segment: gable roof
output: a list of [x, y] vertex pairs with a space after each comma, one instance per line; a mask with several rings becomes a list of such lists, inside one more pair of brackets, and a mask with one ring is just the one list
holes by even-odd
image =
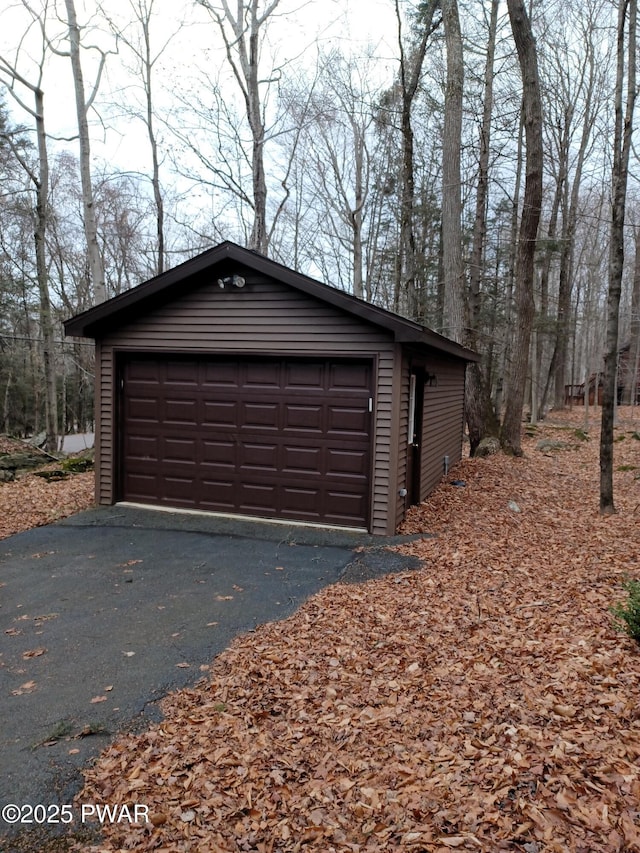
[[299, 273], [254, 251], [241, 247], [228, 240], [131, 289], [65, 321], [64, 326], [66, 336], [98, 338], [124, 322], [162, 302], [180, 298], [181, 287], [190, 279], [196, 278], [217, 265], [239, 264], [284, 283], [301, 292], [330, 304], [369, 323], [387, 330], [393, 334], [395, 340], [401, 343], [411, 343], [430, 347], [466, 361], [479, 361], [478, 356], [471, 350], [419, 324]]

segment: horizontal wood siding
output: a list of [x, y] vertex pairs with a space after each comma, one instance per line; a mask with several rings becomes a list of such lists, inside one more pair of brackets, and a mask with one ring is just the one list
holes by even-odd
[[95, 469], [96, 489], [96, 499], [99, 504], [111, 504], [111, 465], [113, 453], [114, 412], [113, 400], [114, 396], [112, 369], [105, 370], [105, 364], [111, 361], [112, 355], [110, 349], [105, 356], [105, 348], [97, 340], [95, 357], [96, 371], [96, 389], [95, 393], [96, 407]]
[[443, 477], [444, 471], [443, 461], [445, 456], [449, 457], [450, 467], [461, 459], [464, 412], [465, 363], [456, 359], [448, 359], [435, 355], [426, 359], [426, 368], [431, 375], [435, 375], [435, 380], [426, 383], [424, 397], [421, 478], [420, 499], [424, 500]]
[[97, 438], [99, 459], [97, 494], [101, 503], [110, 504], [116, 499], [115, 465], [116, 427], [115, 357], [117, 352], [227, 353], [326, 356], [336, 355], [373, 358], [377, 368], [373, 444], [375, 458], [372, 476], [372, 533], [387, 534], [390, 514], [395, 515], [395, 502], [389, 506], [389, 484], [397, 475], [390, 476], [390, 445], [393, 428], [393, 383], [395, 347], [390, 333], [360, 321], [326, 303], [298, 292], [274, 280], [246, 272], [246, 287], [219, 289], [216, 280], [196, 290], [186, 290], [178, 301], [164, 305], [102, 337], [98, 358], [100, 378], [97, 383], [99, 413]]
[[398, 484], [396, 490], [395, 511], [396, 527], [403, 521], [409, 504], [408, 496], [402, 497], [399, 493], [401, 488], [409, 488], [409, 483], [407, 482], [409, 413], [410, 365], [408, 354], [404, 353], [401, 359], [400, 376], [398, 385], [399, 421], [398, 446]]
[[377, 420], [376, 439], [374, 451], [377, 462], [377, 488], [374, 495], [373, 515], [379, 520], [379, 527], [375, 532], [391, 535], [395, 534], [396, 522], [394, 507], [394, 496], [397, 491], [397, 439], [398, 405], [397, 394], [399, 375], [399, 360], [401, 356], [401, 347], [394, 345], [396, 352], [390, 359], [385, 352], [380, 354], [378, 365], [377, 399], [376, 404]]

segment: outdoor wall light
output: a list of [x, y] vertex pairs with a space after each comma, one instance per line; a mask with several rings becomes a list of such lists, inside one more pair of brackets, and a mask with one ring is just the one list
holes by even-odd
[[232, 285], [238, 288], [244, 287], [246, 283], [244, 277], [235, 274], [233, 275], [218, 279], [218, 286], [222, 289], [228, 285]]

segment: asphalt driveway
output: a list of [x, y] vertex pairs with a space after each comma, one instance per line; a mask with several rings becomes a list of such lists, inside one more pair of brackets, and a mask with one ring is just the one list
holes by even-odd
[[[355, 533], [260, 523], [115, 506], [87, 511], [58, 523], [0, 541], [0, 809], [7, 804], [69, 805], [82, 785], [81, 769], [120, 731], [142, 728], [162, 716], [157, 702], [169, 692], [206, 677], [206, 666], [237, 635], [265, 622], [287, 617], [312, 593], [340, 579], [357, 582], [385, 573], [415, 568], [415, 562], [385, 549], [392, 541]], [[0, 848], [6, 853], [13, 848], [7, 836], [21, 826], [0, 821]]]

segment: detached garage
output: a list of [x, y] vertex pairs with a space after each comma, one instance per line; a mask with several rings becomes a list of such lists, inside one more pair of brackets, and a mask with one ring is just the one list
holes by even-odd
[[120, 502], [364, 529], [377, 534], [393, 534], [410, 504], [424, 500], [448, 467], [461, 458], [465, 367], [475, 354], [419, 325], [300, 274], [254, 252], [227, 242], [64, 323], [66, 335], [96, 339], [96, 500], [101, 504]]

